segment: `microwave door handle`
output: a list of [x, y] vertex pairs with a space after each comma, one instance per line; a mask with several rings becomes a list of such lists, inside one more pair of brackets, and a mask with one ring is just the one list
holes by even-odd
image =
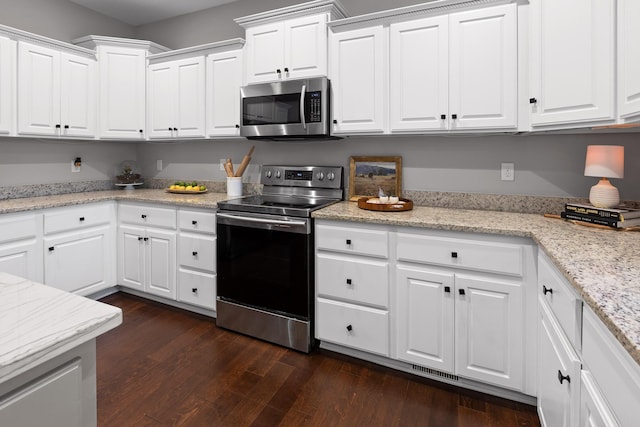
[[301, 90], [300, 99], [300, 113], [302, 125], [304, 129], [306, 129], [305, 112], [305, 106], [304, 104], [306, 92], [306, 85], [303, 85]]

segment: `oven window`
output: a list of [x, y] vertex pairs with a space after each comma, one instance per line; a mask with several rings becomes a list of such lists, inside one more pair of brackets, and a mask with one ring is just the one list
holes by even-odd
[[218, 224], [218, 294], [222, 299], [272, 312], [289, 315], [304, 320], [310, 320], [310, 298], [313, 273], [312, 254], [312, 240], [311, 235]]
[[242, 110], [243, 112], [243, 125], [259, 125], [282, 124], [301, 124], [300, 111], [300, 93], [294, 93], [292, 94], [286, 94], [244, 98]]

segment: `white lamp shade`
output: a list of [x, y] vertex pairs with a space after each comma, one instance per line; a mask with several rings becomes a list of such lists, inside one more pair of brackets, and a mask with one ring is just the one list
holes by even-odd
[[615, 178], [623, 178], [624, 174], [624, 146], [602, 145], [589, 145], [587, 149], [584, 176]]

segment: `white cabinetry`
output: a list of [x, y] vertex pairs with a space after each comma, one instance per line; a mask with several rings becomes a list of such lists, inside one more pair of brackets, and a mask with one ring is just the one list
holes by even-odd
[[62, 51], [49, 47], [18, 41], [18, 48], [18, 128], [18, 133], [25, 134], [56, 136], [70, 136], [93, 137], [95, 133], [96, 99], [95, 94], [96, 90], [95, 73], [96, 61], [90, 55], [84, 56]]
[[387, 80], [387, 30], [381, 25], [366, 28], [362, 28], [341, 32], [333, 31], [330, 36], [330, 71], [329, 76], [332, 82], [333, 133], [353, 133], [357, 132], [378, 133], [384, 132], [386, 126], [387, 98], [386, 94]]
[[178, 244], [178, 279], [177, 300], [215, 311], [216, 289], [216, 219], [214, 213], [194, 210], [180, 209], [178, 213], [178, 225], [179, 229]]
[[321, 224], [316, 226], [316, 335], [318, 339], [389, 357], [389, 299], [388, 295], [389, 279], [388, 247], [388, 234], [386, 230], [372, 229], [356, 225], [342, 226]]
[[607, 0], [565, 0], [561, 1], [547, 0], [532, 0], [530, 5], [531, 23], [530, 32], [531, 126], [589, 126], [595, 123], [610, 123], [614, 118], [614, 76], [615, 58], [614, 43], [615, 3]]
[[0, 134], [11, 134], [14, 130], [15, 89], [16, 79], [16, 42], [0, 34]]
[[242, 85], [243, 59], [243, 51], [235, 49], [229, 51], [212, 53], [206, 57], [206, 87], [207, 135], [212, 137], [225, 136], [239, 136], [240, 114], [240, 89]]
[[620, 118], [624, 121], [636, 121], [640, 119], [640, 51], [637, 46], [640, 39], [640, 27], [638, 23], [640, 19], [640, 2], [633, 0], [617, 0], [618, 13], [617, 17], [618, 65], [618, 105]]
[[159, 63], [155, 62], [151, 63], [148, 68], [147, 113], [149, 134], [150, 138], [205, 137], [205, 60], [203, 55], [197, 57], [181, 59]]
[[114, 234], [115, 202], [90, 204], [67, 208], [53, 209], [44, 211], [44, 283], [57, 288], [82, 295], [87, 295], [115, 285], [115, 249]]
[[118, 215], [119, 223], [117, 235], [117, 279], [118, 284], [151, 294], [174, 300], [176, 299], [176, 213], [175, 209], [142, 205], [120, 204], [118, 208]]
[[1, 215], [0, 220], [0, 271], [39, 282], [43, 282], [42, 243], [42, 218], [41, 214], [25, 213]]

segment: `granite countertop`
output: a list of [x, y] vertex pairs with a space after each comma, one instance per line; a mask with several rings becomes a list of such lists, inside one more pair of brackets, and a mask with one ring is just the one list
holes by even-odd
[[[340, 202], [314, 212], [314, 218], [469, 232], [496, 234], [532, 238], [547, 255], [630, 354], [636, 362], [640, 363], [640, 233], [591, 228], [556, 219], [551, 219], [535, 214], [428, 207], [415, 207], [411, 211], [387, 213], [359, 209], [354, 202]], [[216, 209], [218, 201], [229, 199], [225, 193], [210, 193], [190, 195], [174, 194], [152, 189], [138, 189], [131, 191], [101, 191], [5, 200], [0, 201], [0, 214], [65, 206], [108, 200], [155, 203], [178, 206]]]
[[121, 309], [8, 274], [0, 272], [0, 384], [88, 341], [119, 325], [122, 321]]
[[497, 234], [532, 238], [549, 257], [583, 298], [629, 353], [636, 362], [640, 365], [640, 233], [594, 228], [575, 224], [562, 220], [546, 218], [542, 215], [428, 207], [415, 207], [410, 211], [386, 213], [359, 209], [354, 202], [342, 202], [314, 212], [313, 218], [371, 223], [395, 226], [420, 227], [443, 230]]

